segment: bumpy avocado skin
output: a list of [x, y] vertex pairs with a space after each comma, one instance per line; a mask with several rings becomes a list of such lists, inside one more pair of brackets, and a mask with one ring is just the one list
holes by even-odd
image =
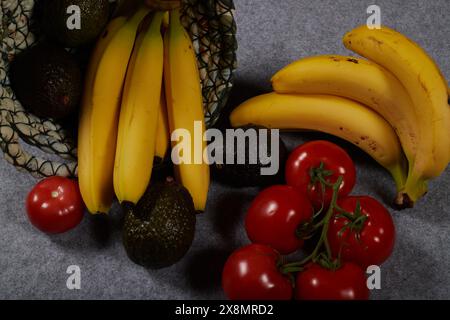
[[125, 219], [123, 231], [123, 240], [124, 246], [129, 257], [132, 261], [147, 268], [156, 269], [167, 267], [177, 262], [186, 254], [190, 247], [194, 238], [196, 219], [195, 210], [192, 198], [187, 190], [174, 182], [167, 182], [152, 184], [145, 194], [135, 207], [125, 205]]
[[[103, 30], [108, 22], [110, 14], [110, 4], [108, 0], [43, 0], [42, 9], [42, 26], [47, 36], [66, 47], [77, 47], [88, 44], [94, 41]], [[79, 7], [81, 12], [81, 28], [71, 30], [67, 28], [67, 21], [70, 16], [66, 9], [71, 5], [75, 5]]]
[[[288, 153], [286, 146], [281, 138], [279, 140], [279, 169], [277, 175], [261, 175], [261, 168], [266, 167], [258, 159], [258, 164], [249, 164], [249, 152], [253, 154], [258, 154], [259, 136], [257, 145], [250, 145], [246, 150], [246, 164], [236, 164], [237, 154], [237, 148], [236, 144], [233, 151], [233, 155], [235, 160], [235, 164], [216, 164], [212, 165], [214, 177], [220, 181], [231, 186], [238, 187], [263, 187], [279, 183], [283, 183], [284, 179], [284, 166], [287, 159]], [[270, 155], [272, 151], [270, 141], [270, 131], [269, 131], [267, 144], [268, 148], [268, 154]], [[247, 126], [240, 128], [244, 130], [251, 129], [264, 129], [266, 128], [254, 126]], [[227, 150], [225, 146], [226, 141], [225, 140], [223, 149], [224, 159], [226, 159]]]
[[39, 117], [60, 119], [72, 114], [76, 110], [79, 105], [82, 89], [82, 73], [80, 68], [73, 56], [61, 48], [47, 42], [43, 42], [19, 54], [12, 63], [9, 74], [12, 87], [16, 95], [23, 106]]

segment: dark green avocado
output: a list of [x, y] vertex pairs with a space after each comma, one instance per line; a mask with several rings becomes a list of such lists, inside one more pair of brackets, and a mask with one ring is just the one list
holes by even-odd
[[[237, 152], [238, 148], [237, 144], [234, 145], [234, 149], [230, 151], [233, 153], [235, 164], [228, 164], [224, 160], [225, 164], [216, 164], [212, 165], [214, 177], [226, 184], [237, 187], [251, 187], [258, 186], [263, 187], [279, 183], [283, 183], [284, 179], [284, 165], [287, 159], [288, 153], [285, 145], [281, 138], [279, 140], [279, 159], [278, 157], [279, 169], [276, 175], [261, 175], [261, 168], [271, 166], [269, 165], [263, 165], [258, 156], [256, 164], [249, 164], [249, 154], [253, 154], [258, 155], [260, 143], [260, 138], [258, 134], [257, 143], [252, 145], [246, 144], [246, 151], [245, 164], [237, 164]], [[268, 155], [272, 154], [270, 139], [270, 130], [267, 139]], [[223, 154], [225, 159], [227, 158], [227, 152], [231, 152], [226, 148], [226, 139], [224, 139]], [[250, 126], [240, 128], [244, 130], [253, 129], [266, 129], [262, 127]]]
[[82, 75], [81, 70], [78, 64], [71, 54], [67, 52], [62, 48], [46, 42], [43, 42], [33, 47], [28, 49], [16, 57], [11, 64], [9, 74], [12, 87], [16, 95], [23, 106], [39, 117], [60, 119], [72, 114], [77, 108], [80, 101], [82, 90]]
[[[110, 14], [110, 4], [108, 0], [44, 0], [42, 7], [42, 26], [45, 33], [48, 37], [66, 47], [77, 47], [88, 44], [94, 41], [103, 30], [108, 22]], [[68, 13], [68, 7], [75, 5], [80, 9], [80, 29], [69, 29], [67, 23], [73, 13]]]
[[125, 218], [123, 232], [123, 243], [129, 258], [134, 262], [148, 268], [157, 269], [169, 266], [180, 260], [188, 251], [194, 238], [196, 219], [194, 204], [192, 198], [187, 190], [172, 179], [169, 179], [165, 182], [161, 182], [151, 185], [136, 206], [124, 204]]

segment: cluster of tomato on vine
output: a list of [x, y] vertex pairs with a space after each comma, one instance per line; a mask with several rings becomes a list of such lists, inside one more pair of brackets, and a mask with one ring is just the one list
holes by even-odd
[[[370, 292], [367, 285], [366, 270], [369, 266], [382, 264], [392, 253], [395, 241], [395, 227], [390, 213], [380, 202], [369, 196], [356, 196], [350, 195], [356, 183], [356, 168], [350, 156], [340, 147], [328, 141], [312, 141], [299, 146], [290, 154], [285, 167], [285, 175], [286, 185], [275, 185], [262, 190], [252, 202], [247, 212], [245, 220], [245, 229], [252, 244], [240, 248], [231, 254], [224, 267], [222, 275], [222, 286], [227, 298], [234, 300], [288, 300], [294, 298], [302, 300], [359, 300], [368, 299]], [[301, 250], [306, 240], [313, 248], [301, 261], [289, 261], [288, 256]]]

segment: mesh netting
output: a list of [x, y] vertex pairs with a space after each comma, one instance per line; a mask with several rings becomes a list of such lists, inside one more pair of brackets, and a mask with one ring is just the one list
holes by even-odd
[[[0, 5], [0, 136], [0, 148], [4, 153], [5, 159], [19, 169], [29, 171], [34, 177], [43, 177], [56, 175], [70, 177], [77, 177], [77, 153], [76, 146], [62, 126], [50, 119], [41, 119], [28, 112], [16, 98], [10, 86], [8, 75], [8, 67], [14, 56], [33, 44], [36, 36], [30, 31], [35, 0], [1, 0]], [[207, 127], [214, 125], [226, 103], [232, 84], [233, 71], [236, 66], [236, 27], [233, 17], [234, 4], [232, 0], [183, 0], [182, 21], [190, 34], [197, 54], [202, 85], [204, 104], [205, 118]], [[36, 147], [49, 154], [59, 156], [62, 161], [51, 161], [35, 155], [23, 149], [23, 143]]]

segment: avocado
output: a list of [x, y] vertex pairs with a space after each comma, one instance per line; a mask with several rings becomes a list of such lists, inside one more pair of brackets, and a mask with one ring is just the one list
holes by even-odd
[[[227, 142], [224, 138], [223, 151], [224, 164], [214, 164], [212, 167], [213, 175], [218, 180], [226, 184], [237, 187], [254, 187], [256, 186], [263, 187], [279, 183], [283, 183], [284, 177], [284, 165], [287, 159], [288, 153], [285, 145], [281, 138], [279, 138], [279, 155], [278, 159], [279, 167], [278, 172], [274, 175], [261, 175], [261, 168], [268, 167], [271, 165], [263, 165], [259, 156], [260, 136], [257, 134], [257, 143], [250, 145], [247, 141], [246, 145], [245, 164], [237, 164], [237, 153], [238, 147], [236, 143], [234, 145], [234, 149], [230, 151], [226, 147]], [[267, 154], [268, 156], [272, 155], [270, 130], [268, 128], [267, 141]], [[227, 164], [226, 161], [228, 152], [233, 152], [234, 164]], [[246, 131], [250, 129], [267, 129], [263, 127], [253, 126], [246, 126], [239, 128]], [[257, 164], [250, 164], [250, 159], [249, 154], [257, 155]]]
[[78, 64], [71, 54], [67, 52], [62, 48], [46, 42], [41, 43], [28, 49], [16, 57], [11, 64], [10, 69], [10, 77], [12, 88], [21, 103], [33, 113], [40, 117], [59, 119], [66, 117], [74, 112], [78, 106], [80, 101], [82, 90], [82, 75], [81, 70]]
[[130, 259], [134, 262], [147, 268], [156, 269], [167, 267], [179, 261], [187, 252], [191, 245], [194, 238], [196, 219], [196, 215], [193, 201], [188, 191], [182, 186], [177, 183], [170, 177], [166, 182], [152, 183], [135, 207], [131, 204], [123, 204], [125, 214], [123, 232], [123, 244]]
[[[42, 27], [46, 35], [57, 42], [66, 47], [77, 47], [88, 44], [94, 41], [104, 29], [110, 17], [110, 4], [108, 0], [44, 0], [42, 7]], [[80, 28], [69, 29], [68, 22], [72, 22], [73, 11], [68, 11], [70, 6], [77, 6], [80, 11]]]

